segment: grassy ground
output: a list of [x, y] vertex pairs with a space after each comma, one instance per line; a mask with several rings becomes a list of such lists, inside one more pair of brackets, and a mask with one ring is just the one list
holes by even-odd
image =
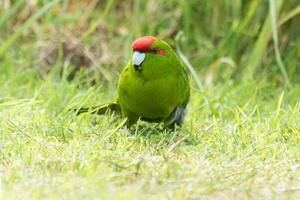
[[[76, 1], [53, 1], [49, 3], [16, 1], [12, 3], [6, 0], [0, 6], [0, 199], [109, 199], [248, 199], [297, 199], [300, 195], [300, 142], [300, 75], [300, 52], [299, 3], [295, 1], [218, 1], [176, 0], [164, 1], [90, 1], [85, 5]], [[135, 37], [150, 34], [166, 39], [196, 72], [196, 77], [191, 75], [192, 95], [187, 119], [183, 127], [173, 132], [164, 130], [158, 125], [140, 122], [130, 130], [122, 128], [123, 120], [113, 115], [101, 116], [84, 115], [76, 116], [68, 110], [79, 105], [98, 105], [116, 98], [116, 86], [118, 75], [130, 56], [130, 44]]]

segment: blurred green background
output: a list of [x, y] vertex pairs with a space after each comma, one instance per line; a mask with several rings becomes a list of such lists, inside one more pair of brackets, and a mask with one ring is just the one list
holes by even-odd
[[74, 0], [48, 1], [2, 0], [0, 5], [0, 49], [1, 59], [7, 59], [10, 64], [25, 68], [29, 67], [38, 69], [41, 74], [46, 74], [55, 69], [55, 64], [60, 63], [71, 70], [70, 79], [75, 75], [74, 71], [81, 69], [90, 74], [95, 74], [95, 78], [101, 81], [116, 78], [118, 74], [129, 58], [131, 42], [137, 37], [145, 35], [154, 35], [169, 42], [177, 51], [181, 49], [183, 55], [197, 72], [199, 79], [205, 84], [213, 84], [218, 81], [254, 79], [260, 80], [265, 79], [275, 84], [299, 83], [300, 79], [300, 5], [298, 0], [209, 0], [151, 0], [147, 1], [137, 0], [124, 1], [120, 0], [92, 0], [78, 1]]

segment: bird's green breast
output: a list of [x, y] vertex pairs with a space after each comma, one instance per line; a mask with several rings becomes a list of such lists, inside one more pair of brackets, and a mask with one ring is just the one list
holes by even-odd
[[122, 109], [127, 109], [131, 112], [141, 117], [152, 119], [165, 118], [169, 116], [176, 107], [182, 105], [186, 99], [189, 88], [188, 83], [184, 76], [186, 72], [175, 69], [169, 70], [165, 67], [163, 71], [159, 66], [149, 68], [145, 65], [143, 71], [137, 72], [132, 69], [131, 62], [125, 67], [120, 76], [118, 90], [119, 99]]

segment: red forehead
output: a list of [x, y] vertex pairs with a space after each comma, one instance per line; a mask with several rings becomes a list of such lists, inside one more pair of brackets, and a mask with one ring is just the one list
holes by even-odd
[[151, 36], [147, 36], [139, 38], [133, 42], [132, 47], [133, 51], [140, 51], [145, 52], [150, 51], [152, 44], [155, 42], [156, 38]]

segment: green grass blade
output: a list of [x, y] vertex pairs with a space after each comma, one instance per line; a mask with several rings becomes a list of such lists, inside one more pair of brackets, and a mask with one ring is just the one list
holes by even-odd
[[20, 0], [18, 1], [6, 12], [5, 13], [1, 18], [0, 16], [0, 31], [2, 31], [5, 29], [3, 28], [9, 20], [11, 20], [11, 19], [18, 10], [25, 4], [25, 0]]
[[278, 102], [277, 106], [275, 119], [278, 119], [282, 105], [283, 100], [284, 96], [284, 91], [283, 91], [280, 96]]
[[187, 67], [191, 74], [193, 78], [194, 79], [198, 89], [201, 91], [203, 91], [203, 87], [200, 79], [195, 69], [194, 68], [183, 53], [182, 52], [179, 46], [179, 42], [180, 38], [181, 37], [183, 33], [181, 32], [179, 32], [178, 35], [177, 34], [175, 41], [176, 39], [176, 43], [177, 47], [176, 45], [177, 52], [179, 56], [182, 61]]
[[113, 6], [114, 0], [110, 0], [106, 3], [105, 8], [103, 14], [95, 21], [92, 22], [90, 26], [89, 26], [87, 31], [82, 35], [81, 40], [84, 40], [89, 36], [96, 30], [98, 26], [108, 14], [111, 9]]
[[[250, 76], [253, 77], [254, 73], [257, 69], [261, 63], [263, 56], [267, 48], [267, 46], [271, 38], [272, 34], [272, 32], [270, 28], [271, 26], [271, 15], [269, 15], [265, 20], [264, 24], [256, 42], [253, 50], [250, 55], [247, 63], [246, 66], [249, 70], [251, 74]], [[277, 2], [276, 11], [278, 14], [283, 4], [283, 0], [278, 0]]]
[[274, 1], [275, 0], [269, 0], [269, 4], [271, 20], [272, 33], [274, 45], [275, 51], [276, 60], [278, 64], [286, 82], [289, 87], [290, 87], [290, 83], [288, 75], [286, 71], [286, 69], [282, 60], [281, 57], [279, 49], [278, 40], [278, 36], [276, 18], [276, 5]]
[[0, 47], [0, 56], [2, 56], [11, 45], [21, 36], [23, 32], [27, 30], [34, 22], [42, 16], [50, 9], [55, 5], [61, 1], [59, 0], [55, 0], [47, 4], [39, 10], [32, 16], [17, 30], [7, 39], [6, 39]]
[[278, 25], [279, 26], [283, 25], [285, 23], [296, 16], [300, 14], [300, 5], [298, 6], [291, 11], [281, 19], [279, 20]]

